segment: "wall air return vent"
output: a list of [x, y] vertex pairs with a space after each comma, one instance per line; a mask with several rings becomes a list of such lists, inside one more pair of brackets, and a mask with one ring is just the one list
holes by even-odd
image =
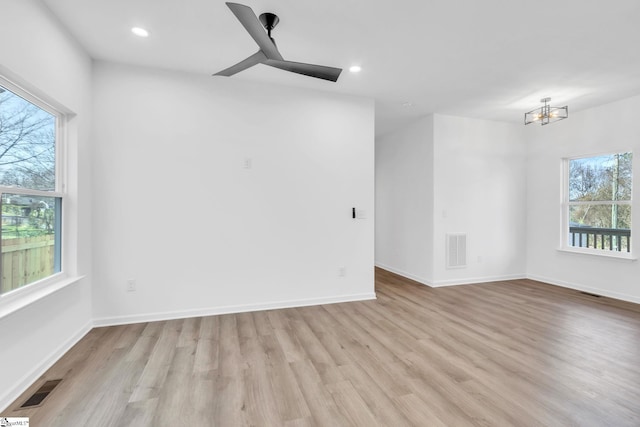
[[466, 233], [448, 233], [446, 236], [446, 268], [465, 268], [467, 264], [467, 237]]

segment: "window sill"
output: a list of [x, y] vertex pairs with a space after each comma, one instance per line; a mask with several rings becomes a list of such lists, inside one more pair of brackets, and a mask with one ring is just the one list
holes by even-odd
[[629, 261], [636, 261], [639, 259], [631, 254], [632, 253], [599, 250], [595, 250], [564, 247], [556, 249], [560, 252], [570, 253], [572, 254], [585, 255], [597, 257], [610, 258]]
[[72, 277], [60, 276], [61, 277], [54, 276], [40, 282], [17, 289], [4, 295], [0, 295], [0, 320], [16, 312], [37, 302], [58, 291], [76, 283], [86, 276], [76, 276]]

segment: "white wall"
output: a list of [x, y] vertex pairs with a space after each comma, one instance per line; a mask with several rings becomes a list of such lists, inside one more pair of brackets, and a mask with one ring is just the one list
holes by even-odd
[[[640, 264], [636, 261], [622, 260], [589, 255], [560, 252], [560, 226], [561, 216], [560, 205], [562, 187], [561, 158], [633, 150], [634, 156], [633, 227], [640, 222], [640, 185], [638, 179], [640, 175], [640, 124], [636, 113], [640, 107], [640, 96], [624, 100], [570, 115], [569, 119], [547, 126], [527, 129], [528, 151], [528, 184], [527, 188], [528, 222], [527, 232], [528, 252], [528, 272], [529, 276], [543, 281], [640, 303]], [[632, 251], [637, 256], [640, 252], [638, 234], [634, 232], [632, 238]]]
[[[94, 205], [94, 314], [99, 325], [150, 319], [369, 298], [374, 298], [373, 264], [374, 232], [374, 113], [373, 100], [312, 91], [248, 83], [238, 79], [193, 75], [102, 63], [94, 66]], [[351, 207], [366, 210], [367, 219], [351, 219]], [[137, 280], [137, 292], [124, 292], [127, 279]], [[244, 158], [251, 158], [252, 169], [244, 168]], [[346, 276], [338, 277], [339, 267], [346, 267]]]
[[427, 116], [404, 128], [376, 139], [376, 196], [375, 255], [376, 265], [423, 283], [431, 283], [433, 279], [433, 200], [434, 194], [433, 179], [433, 116]]
[[[435, 115], [434, 128], [434, 172], [435, 178], [434, 205], [434, 285], [454, 284], [500, 280], [524, 276], [526, 268], [526, 172], [525, 146], [522, 126], [500, 122], [441, 115]], [[467, 233], [467, 268], [446, 269], [446, 233]]]
[[[68, 169], [69, 181], [68, 196], [65, 202], [65, 238], [63, 242], [69, 275], [91, 275], [90, 183], [89, 148], [91, 60], [68, 36], [66, 32], [39, 1], [27, 0], [3, 0], [1, 8], [2, 22], [0, 26], [0, 73], [29, 91], [47, 101], [72, 111], [76, 114], [69, 124]], [[0, 410], [5, 407], [91, 327], [91, 284], [89, 279], [84, 279], [8, 316], [0, 318], [0, 376], [3, 386], [0, 392]]]
[[[381, 137], [376, 141], [376, 265], [433, 286], [500, 280], [524, 276], [526, 269], [526, 200], [525, 147], [522, 127], [513, 124], [435, 114], [425, 118], [406, 128]], [[467, 267], [458, 269], [446, 269], [446, 233], [466, 233], [468, 249]]]

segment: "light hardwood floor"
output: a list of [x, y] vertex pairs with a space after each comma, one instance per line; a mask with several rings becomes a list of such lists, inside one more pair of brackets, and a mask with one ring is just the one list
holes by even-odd
[[[94, 328], [2, 415], [30, 417], [31, 426], [232, 426], [241, 425], [296, 426], [322, 425], [403, 426], [640, 426], [640, 306], [525, 280], [432, 289], [382, 270], [375, 271], [378, 300], [98, 328]], [[40, 407], [27, 410], [15, 409], [47, 379], [64, 379]]]

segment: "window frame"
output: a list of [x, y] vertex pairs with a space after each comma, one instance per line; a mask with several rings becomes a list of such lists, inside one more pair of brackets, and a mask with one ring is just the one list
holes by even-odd
[[[58, 238], [60, 239], [55, 245], [59, 245], [60, 257], [60, 271], [5, 293], [0, 293], [0, 305], [9, 305], [24, 297], [29, 299], [29, 295], [53, 292], [66, 284], [68, 266], [65, 241], [68, 235], [65, 206], [68, 198], [66, 192], [67, 166], [66, 151], [68, 134], [67, 126], [70, 115], [61, 108], [57, 108], [50, 103], [1, 74], [0, 75], [0, 85], [15, 94], [55, 117], [55, 187], [53, 191], [31, 189], [25, 188], [0, 185], [0, 197], [5, 193], [10, 194], [56, 198], [61, 198], [61, 217], [56, 220], [60, 227]], [[6, 310], [0, 310], [1, 314]]]
[[[617, 154], [628, 153], [634, 154], [634, 150], [630, 148], [625, 149], [615, 149], [602, 152], [572, 156], [562, 158], [562, 169], [561, 210], [560, 251], [591, 255], [608, 258], [613, 258], [633, 260], [637, 259], [634, 255], [633, 246], [635, 241], [633, 203], [633, 192], [630, 200], [594, 201], [571, 201], [569, 188], [570, 178], [570, 161], [575, 160], [603, 156], [608, 156]], [[631, 207], [632, 223], [629, 252], [589, 248], [571, 245], [569, 237], [570, 219], [570, 210], [571, 206], [579, 206], [581, 205], [616, 205], [620, 206], [625, 205]], [[635, 167], [632, 162], [632, 188], [635, 187]]]

